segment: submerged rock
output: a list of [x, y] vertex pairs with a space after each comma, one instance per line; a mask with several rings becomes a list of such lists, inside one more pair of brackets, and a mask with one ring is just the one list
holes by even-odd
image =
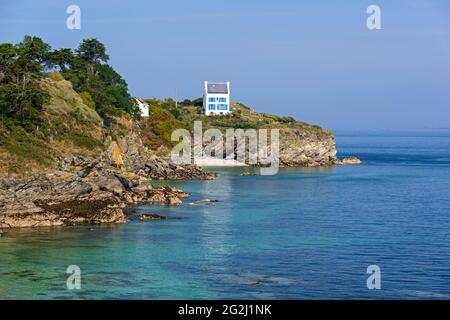
[[164, 216], [154, 213], [144, 213], [139, 215], [139, 220], [143, 221], [156, 220], [161, 220], [168, 219], [166, 218], [168, 217]]
[[220, 201], [219, 200], [213, 199], [203, 199], [196, 201], [199, 202], [212, 203], [216, 203]]
[[197, 203], [191, 202], [190, 201], [189, 206], [203, 206], [205, 205]]
[[239, 175], [242, 176], [258, 176], [258, 174], [249, 172], [243, 172]]

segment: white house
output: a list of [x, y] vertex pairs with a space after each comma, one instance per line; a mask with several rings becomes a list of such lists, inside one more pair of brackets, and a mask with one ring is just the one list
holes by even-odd
[[230, 82], [211, 82], [205, 81], [204, 85], [203, 106], [203, 112], [207, 115], [218, 115], [227, 114], [231, 112], [230, 107]]
[[149, 105], [143, 100], [139, 98], [135, 98], [136, 102], [137, 103], [140, 110], [141, 116], [144, 117], [149, 117]]

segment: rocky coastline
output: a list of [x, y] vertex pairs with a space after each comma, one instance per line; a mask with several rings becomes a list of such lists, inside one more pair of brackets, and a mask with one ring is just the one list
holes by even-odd
[[167, 187], [158, 188], [152, 186], [151, 181], [162, 179], [202, 179], [206, 180], [214, 179], [217, 175], [204, 172], [200, 168], [193, 166], [179, 166], [159, 158], [154, 160], [134, 159], [131, 165], [126, 168], [115, 167], [104, 157], [93, 159], [81, 156], [62, 160], [57, 170], [44, 174], [38, 174], [26, 177], [14, 176], [0, 176], [0, 228], [51, 226], [90, 223], [123, 223], [128, 221], [123, 209], [129, 205], [148, 204], [163, 204], [171, 206], [181, 205], [182, 199], [187, 198], [189, 194], [178, 189]]

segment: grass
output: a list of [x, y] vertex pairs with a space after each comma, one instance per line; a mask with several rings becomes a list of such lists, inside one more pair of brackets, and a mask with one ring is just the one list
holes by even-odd
[[26, 169], [30, 165], [35, 164], [40, 167], [46, 167], [51, 165], [54, 161], [50, 146], [44, 141], [35, 137], [33, 134], [28, 133], [21, 127], [14, 127], [7, 131], [0, 129], [0, 147], [8, 152], [10, 156], [10, 161], [5, 166], [7, 171], [16, 172], [16, 173]]
[[[202, 108], [197, 106], [192, 105], [188, 106], [180, 104], [176, 108], [165, 100], [159, 100], [153, 99], [147, 101], [153, 106], [157, 106], [172, 114], [180, 122], [179, 126], [186, 125], [192, 130], [194, 121], [202, 121], [202, 125], [204, 130], [211, 128], [215, 128], [224, 129], [228, 128], [239, 129], [268, 129], [273, 128], [280, 129], [282, 133], [291, 130], [301, 131], [305, 135], [319, 139], [325, 139], [332, 138], [333, 134], [329, 131], [322, 128], [316, 125], [312, 125], [296, 120], [290, 116], [278, 116], [254, 111], [250, 108], [240, 103], [232, 103], [233, 112], [227, 115], [207, 116], [202, 113]], [[166, 143], [166, 139], [162, 139], [162, 143]], [[161, 131], [166, 131], [170, 128], [166, 128]]]

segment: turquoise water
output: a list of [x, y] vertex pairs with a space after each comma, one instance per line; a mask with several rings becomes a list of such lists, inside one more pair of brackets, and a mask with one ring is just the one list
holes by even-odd
[[[450, 299], [450, 132], [368, 133], [338, 133], [338, 149], [341, 155], [357, 155], [365, 161], [363, 165], [308, 169], [285, 169], [275, 176], [240, 177], [236, 169], [221, 170], [222, 176], [214, 181], [191, 181], [175, 185], [193, 194], [180, 208], [150, 206], [137, 208], [142, 212], [154, 212], [180, 219], [140, 222], [133, 217], [126, 225], [43, 228], [8, 231], [0, 240], [0, 298], [57, 299], [285, 299], [327, 298], [402, 299]], [[77, 264], [81, 269], [81, 290], [66, 290], [66, 267]], [[374, 264], [381, 268], [381, 290], [368, 290], [366, 286], [366, 268]], [[220, 199], [218, 205], [188, 206], [188, 203], [203, 198]]]

